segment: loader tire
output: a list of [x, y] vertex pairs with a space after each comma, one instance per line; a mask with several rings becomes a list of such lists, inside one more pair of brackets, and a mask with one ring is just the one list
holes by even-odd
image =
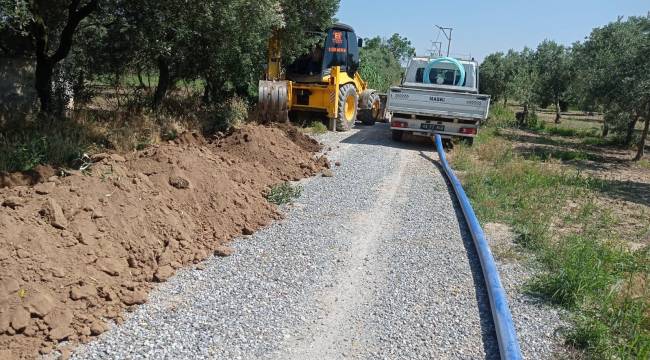
[[381, 111], [381, 100], [378, 94], [373, 92], [367, 95], [362, 94], [362, 104], [361, 109], [358, 116], [361, 121], [364, 125], [371, 126], [375, 124], [379, 119]]
[[286, 81], [259, 81], [259, 97], [258, 101], [259, 117], [259, 122], [265, 124], [273, 122], [286, 122], [289, 120], [288, 93], [288, 85]]
[[358, 94], [354, 85], [352, 84], [346, 84], [341, 87], [339, 92], [338, 107], [338, 114], [336, 124], [336, 129], [339, 131], [347, 131], [353, 128], [357, 119], [358, 105]]

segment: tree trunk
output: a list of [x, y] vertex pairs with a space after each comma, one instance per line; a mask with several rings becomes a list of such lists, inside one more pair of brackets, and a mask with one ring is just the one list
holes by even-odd
[[555, 123], [557, 124], [561, 123], [561, 111], [559, 99], [556, 99], [555, 104], [556, 112]]
[[37, 56], [37, 61], [35, 73], [35, 86], [40, 102], [40, 110], [44, 113], [49, 113], [52, 108], [52, 89], [53, 65], [46, 56]]
[[117, 109], [115, 110], [119, 110], [121, 108], [120, 97], [120, 73], [116, 71], [115, 76], [114, 87], [116, 100], [117, 104]]
[[143, 80], [142, 73], [141, 69], [138, 69], [137, 74], [138, 79], [140, 88], [146, 88], [146, 86]]
[[640, 117], [636, 116], [628, 123], [628, 126], [626, 130], [625, 145], [628, 146], [632, 143], [635, 129], [637, 123], [639, 118]]
[[153, 109], [157, 109], [162, 102], [166, 94], [169, 87], [170, 81], [170, 76], [168, 60], [164, 56], [159, 56], [157, 61], [159, 73], [159, 81], [154, 94], [153, 104], [152, 105]]
[[209, 104], [210, 97], [209, 86], [206, 82], [206, 84], [204, 88], [204, 92], [202, 98], [203, 103], [207, 104], [208, 102]]
[[650, 126], [650, 118], [646, 118], [645, 121], [644, 129], [641, 136], [640, 140], [639, 140], [637, 153], [634, 159], [634, 161], [638, 161], [642, 159], [644, 155], [645, 144], [648, 134]]
[[503, 103], [504, 107], [507, 107], [507, 101], [508, 101], [507, 97], [504, 97], [504, 102]]
[[205, 76], [205, 84], [203, 98], [203, 102], [204, 104], [208, 104], [212, 102], [214, 93], [212, 83], [213, 85], [213, 83], [209, 76]]
[[518, 125], [523, 126], [527, 126], [528, 124], [529, 111], [529, 107], [527, 103], [524, 103], [523, 106], [523, 111], [521, 117], [520, 124]]
[[99, 0], [92, 0], [85, 5], [79, 8], [81, 0], [73, 0], [68, 7], [68, 17], [67, 22], [61, 31], [58, 47], [54, 53], [50, 55], [49, 50], [48, 29], [45, 20], [45, 16], [41, 13], [41, 9], [38, 2], [30, 1], [30, 11], [34, 18], [30, 31], [35, 41], [35, 49], [37, 61], [35, 75], [35, 86], [41, 105], [41, 111], [49, 113], [53, 110], [52, 101], [52, 83], [53, 71], [56, 64], [66, 58], [71, 49], [75, 32], [80, 22], [96, 9]]

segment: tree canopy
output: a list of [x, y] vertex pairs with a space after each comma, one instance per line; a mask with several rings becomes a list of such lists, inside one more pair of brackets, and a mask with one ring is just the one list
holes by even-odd
[[113, 75], [118, 82], [120, 76], [147, 71], [156, 73], [158, 80], [152, 106], [158, 106], [175, 80], [200, 80], [205, 83], [205, 100], [218, 101], [236, 94], [247, 97], [256, 94], [258, 81], [265, 62], [268, 39], [274, 30], [281, 34], [284, 55], [289, 59], [303, 53], [313, 45], [318, 33], [329, 25], [338, 8], [339, 0], [215, 0], [199, 1], [143, 0], [139, 1], [117, 0], [0, 0], [0, 50], [7, 55], [23, 55], [35, 59], [37, 84], [42, 110], [49, 113], [53, 89], [58, 78], [55, 74], [65, 58], [68, 74], [74, 74], [79, 86], [95, 77]]
[[560, 122], [561, 105], [569, 103], [586, 111], [599, 110], [606, 116], [602, 135], [606, 135], [610, 130], [624, 135], [626, 145], [633, 142], [637, 123], [644, 122], [644, 129], [639, 137], [636, 159], [640, 159], [643, 155], [650, 119], [650, 48], [650, 17], [631, 17], [624, 20], [620, 19], [605, 26], [594, 29], [584, 42], [567, 47], [550, 40], [545, 40], [534, 50], [527, 48], [520, 52], [510, 50], [507, 55], [499, 52], [487, 56], [481, 66], [481, 91], [488, 93], [496, 99], [514, 99], [526, 107], [554, 105], [556, 112], [556, 121]]
[[371, 88], [384, 92], [391, 86], [399, 83], [403, 74], [402, 63], [415, 55], [415, 50], [408, 39], [397, 34], [393, 34], [390, 39], [384, 39], [377, 37], [366, 39], [360, 54], [361, 60], [360, 72], [364, 80], [368, 81]]

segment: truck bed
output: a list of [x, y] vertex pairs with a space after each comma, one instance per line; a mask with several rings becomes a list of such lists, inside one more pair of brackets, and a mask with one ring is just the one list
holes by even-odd
[[486, 95], [442, 90], [431, 87], [413, 87], [404, 85], [391, 88], [388, 95], [388, 99], [387, 110], [395, 115], [396, 114], [421, 115], [451, 119], [476, 120], [480, 121], [486, 119], [489, 111], [490, 97]]

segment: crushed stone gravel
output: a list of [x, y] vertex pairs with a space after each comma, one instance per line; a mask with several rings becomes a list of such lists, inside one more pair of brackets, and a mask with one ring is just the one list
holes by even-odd
[[[213, 257], [196, 268], [183, 269], [152, 293], [149, 302], [137, 308], [122, 325], [115, 326], [96, 341], [76, 349], [73, 359], [345, 359], [460, 359], [499, 358], [498, 349], [480, 266], [473, 244], [444, 176], [435, 164], [437, 157], [431, 144], [396, 143], [391, 140], [385, 123], [344, 133], [328, 133], [320, 136], [331, 162], [341, 164], [333, 168], [334, 177], [316, 177], [302, 182], [303, 194], [295, 203], [285, 208], [287, 215], [285, 219], [232, 244], [236, 252], [228, 258]], [[529, 359], [553, 358], [561, 348], [554, 332], [562, 324], [561, 315], [555, 309], [540, 305], [522, 292], [522, 284], [530, 274], [523, 265], [499, 262], [502, 279], [508, 293], [524, 356]]]

